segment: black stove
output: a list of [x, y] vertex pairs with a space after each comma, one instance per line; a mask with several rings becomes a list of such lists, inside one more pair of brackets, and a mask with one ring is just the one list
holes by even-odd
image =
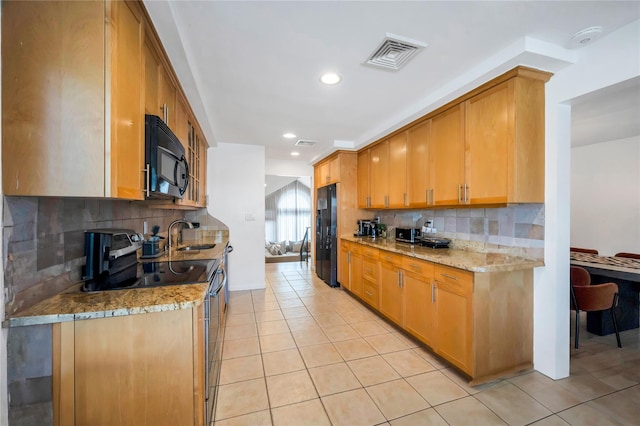
[[113, 273], [106, 271], [94, 279], [86, 281], [81, 290], [86, 292], [162, 286], [210, 282], [217, 266], [218, 260], [176, 260], [178, 261], [136, 262], [124, 267]]

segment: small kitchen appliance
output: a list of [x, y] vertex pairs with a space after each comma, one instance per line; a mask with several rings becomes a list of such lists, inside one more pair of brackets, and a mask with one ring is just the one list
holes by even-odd
[[105, 228], [85, 231], [85, 250], [86, 262], [83, 277], [86, 291], [91, 291], [109, 288], [129, 281], [136, 280], [137, 250], [141, 247], [143, 238], [141, 235], [130, 229], [123, 229]]
[[419, 241], [419, 245], [432, 248], [448, 248], [451, 241], [450, 239], [438, 237], [428, 236], [423, 236]]
[[378, 219], [369, 220], [371, 219], [362, 219], [358, 221], [358, 232], [353, 236], [358, 237], [375, 237], [377, 234]]
[[413, 244], [418, 242], [421, 236], [421, 233], [420, 229], [414, 228], [395, 228], [395, 235], [396, 241], [401, 242], [409, 243]]

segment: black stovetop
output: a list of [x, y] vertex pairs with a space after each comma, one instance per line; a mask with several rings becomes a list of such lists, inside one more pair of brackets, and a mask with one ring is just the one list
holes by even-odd
[[209, 282], [218, 262], [217, 260], [180, 260], [178, 261], [169, 261], [147, 262], [143, 263], [137, 262], [125, 267], [113, 274], [105, 273], [96, 279], [86, 281], [81, 290], [88, 292], [148, 287], [152, 287]]

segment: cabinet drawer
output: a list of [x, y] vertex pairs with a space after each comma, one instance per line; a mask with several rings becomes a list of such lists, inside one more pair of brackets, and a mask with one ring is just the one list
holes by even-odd
[[362, 296], [363, 300], [369, 304], [373, 307], [377, 309], [379, 308], [379, 290], [378, 285], [367, 280], [365, 280], [364, 283]]
[[378, 263], [369, 259], [364, 258], [362, 264], [362, 274], [363, 278], [377, 283], [378, 279]]
[[469, 294], [473, 292], [473, 273], [455, 268], [440, 265], [436, 265], [434, 270], [435, 274], [435, 281], [441, 286], [445, 286], [451, 290], [463, 294]]
[[433, 277], [434, 271], [434, 264], [427, 261], [419, 260], [411, 257], [403, 256], [402, 261], [402, 268], [406, 271], [430, 279]]
[[374, 261], [377, 261], [379, 257], [379, 250], [377, 249], [365, 246], [360, 246], [360, 252], [362, 255], [364, 257]]
[[379, 256], [380, 263], [386, 266], [401, 268], [402, 266], [402, 261], [404, 256], [384, 251], [380, 251]]

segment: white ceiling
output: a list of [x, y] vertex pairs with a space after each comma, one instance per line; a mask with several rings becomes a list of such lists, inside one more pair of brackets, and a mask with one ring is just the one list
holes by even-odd
[[[300, 138], [318, 141], [314, 148], [300, 148], [298, 160], [313, 162], [340, 147], [361, 147], [469, 90], [475, 86], [521, 63], [554, 72], [577, 60], [577, 51], [566, 48], [573, 33], [588, 27], [602, 25], [605, 35], [640, 18], [640, 2], [594, 1], [410, 1], [299, 1], [295, 2], [247, 1], [170, 1], [146, 0], [145, 4], [210, 144], [218, 142], [265, 145], [267, 158], [292, 159], [293, 142], [282, 137], [284, 132], [293, 132]], [[429, 44], [398, 72], [376, 69], [362, 64], [384, 38], [387, 32]], [[321, 85], [319, 78], [325, 71], [334, 71], [342, 75], [342, 82], [334, 86]], [[583, 102], [576, 102], [576, 112], [594, 113], [586, 96]], [[600, 130], [591, 129], [579, 138], [583, 141]], [[607, 97], [615, 100], [628, 92], [621, 90]], [[603, 104], [604, 100], [596, 97], [595, 104]], [[594, 120], [575, 118], [593, 124]], [[632, 99], [624, 102], [627, 106], [634, 103]]]

